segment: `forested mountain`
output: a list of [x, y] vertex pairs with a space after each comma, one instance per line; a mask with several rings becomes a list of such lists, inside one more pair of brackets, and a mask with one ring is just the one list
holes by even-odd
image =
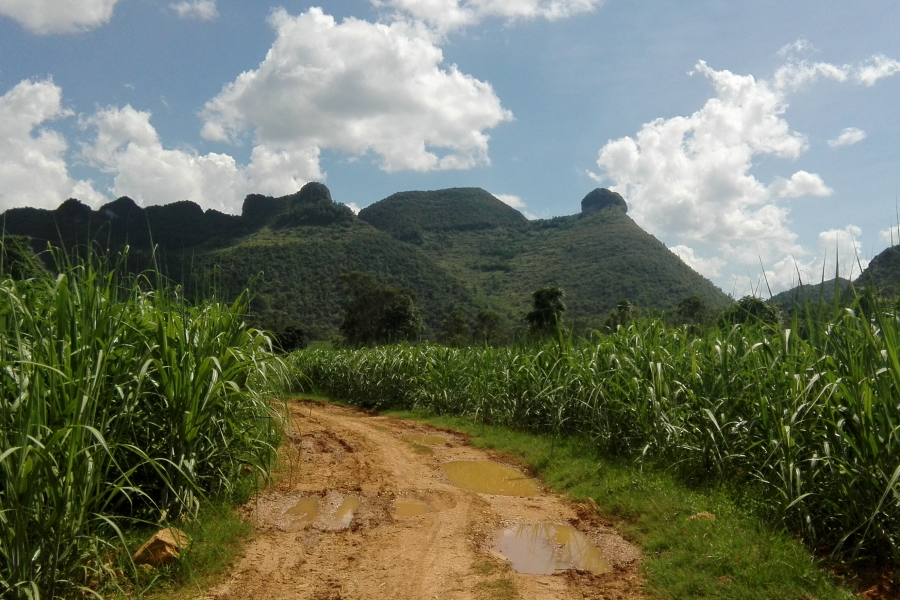
[[835, 278], [819, 283], [814, 283], [802, 284], [774, 295], [767, 301], [771, 304], [785, 305], [787, 309], [793, 304], [802, 304], [807, 301], [818, 302], [819, 300], [830, 301], [834, 298], [836, 288], [840, 289], [843, 297], [843, 292], [847, 290], [852, 282], [843, 278]]
[[858, 288], [873, 287], [879, 294], [894, 296], [900, 294], [900, 246], [891, 246], [875, 256], [854, 284]]
[[[528, 221], [517, 212], [481, 190], [461, 189], [396, 194], [364, 209], [358, 216], [399, 239], [414, 240], [421, 251], [467, 286], [478, 302], [499, 309], [510, 319], [520, 318], [528, 309], [531, 291], [548, 284], [561, 287], [566, 291], [569, 318], [599, 319], [614, 308], [620, 299], [627, 299], [639, 307], [670, 309], [686, 296], [697, 295], [711, 308], [725, 307], [731, 300], [710, 282], [692, 270], [658, 240], [638, 227], [626, 213], [627, 205], [620, 195], [604, 190], [595, 190], [582, 199], [582, 213], [576, 215], [545, 220]], [[462, 205], [470, 209], [471, 218], [457, 209]], [[413, 211], [411, 206], [429, 206], [428, 211]], [[459, 205], [454, 202], [455, 196], [464, 199]]]
[[346, 302], [339, 276], [355, 270], [372, 275], [382, 284], [411, 289], [417, 296], [423, 318], [433, 332], [455, 308], [472, 317], [482, 308], [498, 312], [508, 324], [518, 326], [529, 306], [531, 291], [551, 284], [565, 289], [570, 319], [600, 320], [624, 297], [639, 307], [669, 309], [687, 296], [698, 295], [710, 307], [726, 306], [730, 299], [628, 218], [625, 200], [608, 190], [593, 190], [582, 202], [582, 214], [532, 222], [482, 189], [474, 188], [398, 193], [368, 206], [357, 217], [345, 205], [334, 202], [326, 186], [312, 182], [295, 194], [278, 198], [250, 194], [245, 200], [239, 217], [206, 209], [187, 201], [143, 209], [126, 196], [94, 210], [76, 200], [68, 200], [54, 211], [30, 208], [11, 209], [1, 216], [5, 233], [29, 236], [36, 251], [44, 250], [49, 242], [75, 251], [90, 241], [96, 248], [117, 250], [128, 244], [131, 248], [133, 269], [149, 267], [152, 247], [157, 246], [157, 265], [175, 280], [195, 290], [213, 287], [231, 296], [250, 284], [253, 314], [261, 325], [278, 330], [291, 325], [303, 327], [315, 337], [326, 338], [337, 332]]

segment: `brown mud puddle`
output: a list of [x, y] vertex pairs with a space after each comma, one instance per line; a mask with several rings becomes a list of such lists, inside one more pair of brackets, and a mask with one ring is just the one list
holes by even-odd
[[514, 470], [492, 461], [452, 461], [441, 465], [449, 480], [454, 486], [467, 490], [484, 494], [508, 496], [530, 497], [540, 494], [540, 489], [536, 481]]
[[570, 525], [564, 525], [546, 523], [517, 524], [496, 532], [493, 549], [509, 560], [513, 569], [521, 573], [548, 575], [571, 569], [586, 571], [599, 575], [609, 572], [612, 568], [588, 537]]
[[431, 510], [427, 503], [416, 499], [402, 498], [394, 499], [394, 511], [393, 515], [398, 518], [420, 516], [428, 514]]
[[[203, 597], [223, 600], [450, 599], [552, 599], [611, 598], [630, 600], [644, 597], [637, 567], [639, 552], [599, 519], [595, 509], [544, 492], [520, 471], [512, 470], [493, 477], [505, 486], [526, 486], [533, 496], [475, 492], [453, 485], [447, 465], [464, 462], [469, 470], [474, 462], [493, 461], [486, 469], [505, 468], [506, 458], [467, 446], [464, 435], [438, 430], [423, 434], [426, 426], [331, 405], [291, 402], [292, 427], [281, 450], [282, 460], [275, 484], [243, 507], [245, 516], [256, 528], [241, 557], [219, 584], [203, 592]], [[518, 537], [547, 538], [539, 547], [550, 549], [553, 574], [520, 573], [516, 547], [510, 550], [505, 531], [518, 532]], [[402, 437], [408, 435], [434, 435], [443, 439], [424, 454]], [[577, 554], [594, 552], [612, 568], [608, 571], [590, 566], [597, 556], [578, 563]], [[529, 534], [530, 523], [545, 528]], [[575, 534], [557, 524], [570, 524]]]
[[295, 521], [301, 523], [310, 523], [317, 517], [319, 509], [319, 498], [314, 497], [302, 498], [292, 507], [288, 509], [287, 514], [294, 517]]

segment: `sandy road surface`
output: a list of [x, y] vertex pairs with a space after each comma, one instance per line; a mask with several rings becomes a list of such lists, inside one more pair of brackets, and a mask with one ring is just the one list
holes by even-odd
[[[467, 446], [463, 436], [388, 417], [375, 416], [332, 405], [292, 402], [293, 430], [284, 451], [284, 468], [278, 483], [244, 508], [256, 525], [256, 533], [228, 577], [205, 596], [222, 600], [253, 600], [390, 598], [415, 600], [434, 599], [564, 599], [575, 598], [634, 599], [643, 595], [635, 567], [640, 557], [635, 549], [600, 522], [591, 506], [575, 504], [543, 491], [536, 497], [515, 497], [481, 494], [456, 488], [449, 483], [440, 465], [451, 460], [494, 460], [512, 466], [507, 459]], [[554, 575], [528, 575], [515, 572], [503, 558], [490, 550], [495, 530], [513, 524], [543, 521], [571, 524], [591, 538], [614, 570], [602, 575], [570, 570]], [[397, 516], [394, 509], [397, 498], [423, 501], [431, 511], [420, 516]], [[400, 439], [411, 433], [432, 433], [444, 436], [449, 443], [439, 447], [427, 447]], [[319, 512], [314, 518], [294, 508], [303, 498], [320, 497]], [[351, 505], [355, 498], [360, 504], [351, 512], [340, 509]]]

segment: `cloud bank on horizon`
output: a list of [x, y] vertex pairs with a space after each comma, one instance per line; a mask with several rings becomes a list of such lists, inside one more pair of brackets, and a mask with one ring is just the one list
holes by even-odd
[[[0, 209], [26, 205], [52, 208], [70, 196], [94, 205], [127, 194], [146, 206], [188, 198], [206, 208], [236, 213], [247, 193], [288, 194], [312, 180], [325, 180], [322, 152], [337, 152], [349, 160], [370, 159], [383, 173], [459, 171], [490, 167], [490, 130], [516, 120], [489, 82], [464, 72], [455, 64], [446, 64], [442, 48], [453, 35], [491, 18], [509, 24], [529, 20], [557, 21], [593, 12], [603, 6], [603, 0], [368, 0], [381, 16], [374, 22], [349, 16], [339, 21], [318, 7], [293, 15], [278, 7], [267, 18], [275, 39], [257, 67], [240, 73], [202, 106], [199, 134], [226, 151], [202, 153], [187, 145], [168, 148], [152, 123], [152, 113], [127, 104], [98, 107], [91, 115], [76, 115], [65, 106], [63, 89], [50, 78], [22, 80], [0, 98]], [[755, 173], [756, 160], [765, 157], [794, 162], [810, 148], [807, 136], [790, 128], [785, 116], [790, 96], [823, 80], [868, 88], [900, 72], [899, 61], [879, 53], [856, 65], [839, 65], [796, 58], [815, 49], [802, 39], [777, 52], [786, 62], [767, 79], [715, 69], [701, 59], [690, 73], [709, 79], [714, 95], [689, 116], [661, 117], [643, 124], [636, 133], [605, 142], [597, 157], [598, 174], [589, 175], [627, 198], [631, 216], [645, 229], [674, 243], [670, 249], [699, 272], [721, 283], [750, 264], [772, 265], [764, 274], [775, 291], [824, 272], [834, 273], [836, 251], [847, 276], [856, 276], [867, 261], [846, 259], [861, 256], [860, 228], [854, 225], [820, 232], [816, 249], [802, 246], [791, 224], [792, 201], [828, 197], [835, 192], [822, 175], [799, 168], [763, 181]], [[0, 0], [0, 12], [36, 35], [71, 34], [102, 26], [111, 20], [118, 0]], [[164, 5], [178, 18], [211, 21], [219, 17], [216, 0], [181, 0]], [[866, 141], [867, 131], [849, 125], [826, 141], [835, 153]], [[91, 179], [71, 176], [73, 164], [90, 167], [112, 183], [103, 189]], [[83, 137], [70, 144], [54, 125], [74, 118]], [[497, 193], [498, 198], [532, 218], [521, 195]], [[242, 165], [227, 148], [250, 147], [247, 163]]]

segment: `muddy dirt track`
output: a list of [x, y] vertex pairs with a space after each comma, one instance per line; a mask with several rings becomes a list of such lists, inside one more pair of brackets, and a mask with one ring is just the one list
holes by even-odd
[[[375, 416], [332, 405], [290, 402], [293, 429], [283, 450], [283, 465], [276, 484], [245, 507], [246, 517], [255, 523], [256, 532], [230, 573], [204, 596], [218, 600], [357, 599], [570, 599], [631, 599], [643, 597], [637, 567], [639, 552], [599, 520], [592, 505], [569, 502], [544, 490], [532, 498], [484, 494], [453, 487], [440, 465], [450, 461], [492, 460], [520, 470], [510, 459], [468, 446], [463, 435], [384, 416]], [[518, 574], [495, 549], [496, 532], [513, 526], [543, 522], [572, 525], [591, 540], [612, 570], [602, 574], [570, 569], [551, 575]], [[442, 436], [446, 444], [430, 445], [413, 442], [406, 436], [425, 433]], [[397, 511], [404, 508], [423, 514], [400, 515]]]

